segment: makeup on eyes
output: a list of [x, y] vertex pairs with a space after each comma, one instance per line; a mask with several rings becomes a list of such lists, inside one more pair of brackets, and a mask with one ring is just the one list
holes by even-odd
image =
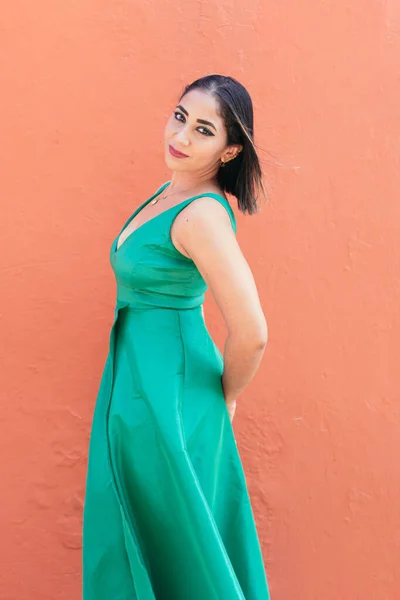
[[[197, 122], [206, 125], [210, 125], [208, 126], [212, 127], [216, 132], [217, 130], [215, 126], [212, 122], [202, 119], [197, 119]], [[187, 116], [189, 116], [189, 114], [186, 110], [182, 105], [178, 105], [177, 108], [178, 108]]]
[[[201, 135], [205, 135], [210, 137], [215, 135], [207, 129], [205, 128], [203, 128], [206, 133]], [[175, 111], [174, 113], [176, 120], [181, 121], [182, 123], [181, 119], [177, 119], [176, 117], [177, 115], [181, 115], [183, 116], [181, 112]]]

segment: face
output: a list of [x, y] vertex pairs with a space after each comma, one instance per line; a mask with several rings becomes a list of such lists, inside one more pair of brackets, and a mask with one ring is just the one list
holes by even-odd
[[[192, 90], [183, 96], [168, 120], [164, 132], [164, 140], [165, 160], [168, 167], [176, 171], [191, 171], [201, 173], [214, 173], [219, 169], [221, 160], [227, 161], [233, 158], [242, 147], [238, 145], [227, 146], [227, 133], [223, 121], [217, 112], [217, 100], [211, 95], [199, 90]], [[178, 157], [171, 154], [170, 146], [180, 153], [184, 153], [187, 157]]]

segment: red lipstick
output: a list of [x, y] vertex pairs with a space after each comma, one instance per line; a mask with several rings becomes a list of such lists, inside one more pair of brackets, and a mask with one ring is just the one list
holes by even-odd
[[187, 157], [189, 156], [176, 150], [173, 146], [169, 145], [169, 151], [171, 154], [172, 155], [177, 158], [182, 158]]

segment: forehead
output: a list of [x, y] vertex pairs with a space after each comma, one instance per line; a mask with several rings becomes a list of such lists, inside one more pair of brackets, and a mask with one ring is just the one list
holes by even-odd
[[198, 118], [212, 120], [215, 124], [222, 123], [222, 120], [218, 113], [218, 101], [212, 94], [198, 90], [190, 90], [178, 103], [186, 109], [190, 117], [196, 119]]

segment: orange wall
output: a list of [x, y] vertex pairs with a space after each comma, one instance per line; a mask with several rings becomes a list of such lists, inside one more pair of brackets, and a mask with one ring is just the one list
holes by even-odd
[[[255, 275], [269, 326], [269, 343], [261, 368], [239, 401], [234, 425], [252, 496], [273, 600], [394, 600], [400, 597], [399, 345], [400, 257], [399, 161], [400, 145], [400, 10], [395, 0], [380, 1], [226, 2], [166, 2], [30, 2], [20, 0], [3, 4], [0, 39], [1, 201], [0, 271], [1, 299], [1, 457], [3, 489], [0, 500], [1, 559], [0, 598], [6, 600], [70, 600], [80, 598], [81, 558], [81, 521], [88, 438], [96, 394], [107, 350], [115, 296], [114, 278], [108, 261], [109, 245], [128, 216], [170, 176], [163, 162], [163, 126], [183, 85], [209, 71], [236, 75], [249, 89], [255, 104], [257, 141], [261, 148], [271, 203], [256, 217], [238, 217], [238, 238]], [[206, 318], [220, 347], [225, 333], [211, 298], [207, 299]], [[265, 151], [270, 150], [281, 163], [298, 168], [281, 168]]]

